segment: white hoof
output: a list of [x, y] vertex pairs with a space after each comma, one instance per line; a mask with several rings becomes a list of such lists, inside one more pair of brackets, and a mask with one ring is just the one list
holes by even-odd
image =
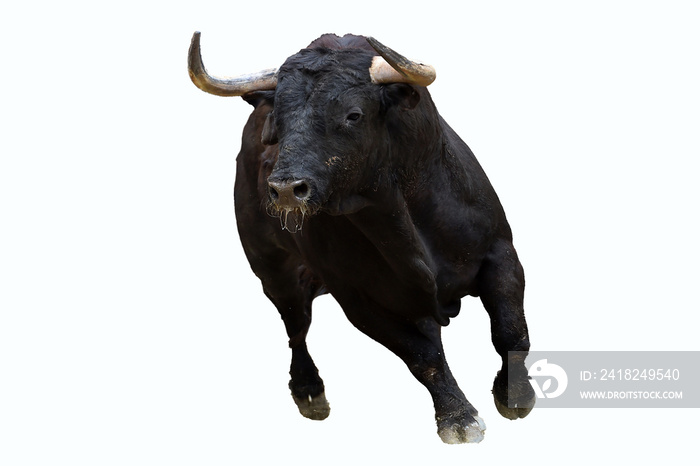
[[448, 427], [442, 428], [438, 430], [438, 434], [444, 443], [449, 444], [478, 443], [483, 440], [486, 427], [485, 423], [479, 416], [475, 416], [475, 420], [465, 426], [458, 424], [454, 424]]

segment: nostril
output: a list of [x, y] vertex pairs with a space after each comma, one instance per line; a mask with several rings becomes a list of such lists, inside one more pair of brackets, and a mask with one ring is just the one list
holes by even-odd
[[268, 191], [270, 201], [281, 207], [290, 208], [298, 208], [304, 204], [311, 197], [312, 191], [311, 184], [305, 180], [293, 180], [295, 181], [284, 180], [280, 181], [276, 180], [268, 181]]
[[309, 195], [309, 188], [307, 184], [302, 182], [302, 183], [294, 187], [294, 194], [297, 199], [302, 200], [306, 199]]

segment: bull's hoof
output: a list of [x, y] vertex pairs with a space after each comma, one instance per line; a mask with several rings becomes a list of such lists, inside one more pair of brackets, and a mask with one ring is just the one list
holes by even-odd
[[536, 397], [533, 389], [529, 382], [527, 375], [508, 381], [503, 371], [499, 371], [494, 381], [493, 390], [494, 402], [498, 411], [503, 417], [513, 420], [526, 417], [531, 411], [535, 405]]
[[470, 415], [471, 420], [464, 423], [455, 423], [447, 425], [439, 423], [438, 428], [438, 434], [443, 442], [447, 444], [480, 443], [483, 440], [486, 426], [483, 420], [477, 415], [471, 417]]
[[322, 392], [315, 397], [307, 396], [306, 398], [293, 395], [292, 396], [301, 414], [308, 419], [317, 420], [324, 420], [330, 415], [330, 407], [324, 392]]
[[498, 412], [504, 417], [508, 419], [513, 420], [526, 417], [530, 413], [533, 408], [535, 403], [534, 399], [526, 402], [525, 405], [517, 404], [517, 403], [512, 407], [502, 403], [494, 394], [494, 402]]

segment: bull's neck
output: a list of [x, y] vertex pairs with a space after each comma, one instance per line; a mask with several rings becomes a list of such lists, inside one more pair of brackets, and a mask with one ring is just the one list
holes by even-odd
[[[409, 206], [416, 207], [421, 204], [434, 205], [438, 200], [439, 193], [454, 186], [456, 179], [467, 175], [456, 156], [457, 150], [453, 147], [448, 133], [450, 129], [435, 111], [433, 118], [423, 124], [418, 131], [413, 131], [411, 136], [404, 140], [392, 157], [394, 174], [397, 182], [396, 186], [401, 192], [401, 196]], [[469, 186], [468, 180], [463, 180], [462, 186]]]

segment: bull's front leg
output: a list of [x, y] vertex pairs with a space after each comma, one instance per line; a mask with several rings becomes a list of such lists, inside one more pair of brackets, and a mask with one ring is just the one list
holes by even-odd
[[361, 331], [387, 348], [402, 359], [416, 379], [426, 387], [432, 397], [439, 436], [443, 442], [450, 444], [465, 443], [479, 443], [483, 438], [486, 427], [475, 408], [467, 399], [454, 378], [447, 364], [441, 339], [441, 326], [429, 317], [416, 322], [411, 322], [386, 311], [374, 303], [359, 299], [356, 293], [351, 292], [346, 295], [337, 295], [338, 299], [349, 320]]
[[[305, 267], [300, 266], [283, 251], [279, 250], [261, 254], [249, 254], [249, 257], [256, 257], [251, 262], [251, 266], [262, 282], [265, 294], [277, 308], [283, 321], [289, 340], [289, 346], [292, 352], [289, 387], [295, 403], [303, 417], [315, 420], [324, 420], [330, 413], [330, 407], [325, 395], [325, 388], [316, 366], [307, 349], [306, 338], [311, 322], [311, 302], [320, 291], [321, 285]], [[244, 247], [249, 245], [244, 241]]]
[[417, 328], [422, 336], [427, 339], [416, 338], [412, 341], [419, 354], [412, 353], [411, 358], [407, 362], [412, 373], [428, 390], [432, 396], [435, 409], [435, 416], [439, 435], [442, 441], [448, 444], [477, 443], [483, 441], [486, 427], [477, 410], [467, 399], [454, 378], [449, 368], [445, 357], [441, 339], [441, 326], [431, 319], [424, 319], [416, 323]]
[[535, 393], [529, 381], [528, 373], [524, 363], [530, 345], [528, 331], [523, 308], [524, 288], [524, 273], [512, 243], [508, 240], [500, 240], [494, 244], [485, 259], [478, 276], [480, 297], [490, 317], [492, 338], [495, 349], [502, 358], [502, 366], [494, 381], [493, 390], [494, 400], [499, 413], [506, 418], [513, 419], [526, 417], [535, 405]]

